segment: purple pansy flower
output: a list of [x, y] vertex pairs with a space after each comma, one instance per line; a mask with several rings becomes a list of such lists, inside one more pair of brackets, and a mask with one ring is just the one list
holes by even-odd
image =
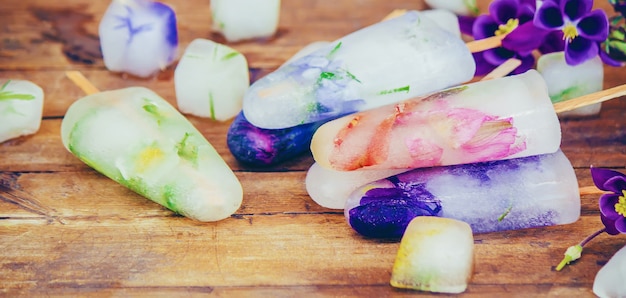
[[[530, 22], [533, 18], [535, 10], [535, 0], [495, 0], [489, 6], [489, 14], [484, 14], [477, 17], [474, 21], [472, 27], [472, 34], [475, 39], [482, 39], [497, 35], [507, 34], [515, 30], [519, 25]], [[522, 64], [511, 73], [516, 74], [525, 72], [534, 65], [535, 60], [530, 51], [519, 51], [518, 48], [504, 46], [473, 54], [477, 65], [476, 75], [484, 75], [510, 58], [516, 58], [521, 60]], [[469, 20], [462, 20], [461, 24], [466, 28]]]
[[593, 0], [546, 0], [539, 8], [533, 21], [534, 26], [548, 30], [561, 30], [565, 43], [565, 54], [566, 62], [571, 65], [576, 65], [596, 56], [598, 53], [598, 44], [606, 40], [608, 33], [608, 19], [605, 12], [599, 9], [591, 11], [593, 4]]
[[601, 219], [606, 228], [606, 232], [609, 234], [614, 235], [622, 233], [626, 233], [626, 175], [616, 171], [600, 168], [591, 168], [591, 173], [594, 184], [601, 190], [607, 191], [611, 192], [602, 195], [599, 200], [601, 215]]

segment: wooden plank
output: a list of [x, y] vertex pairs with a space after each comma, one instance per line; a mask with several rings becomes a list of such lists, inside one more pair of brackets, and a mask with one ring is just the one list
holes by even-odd
[[[0, 218], [46, 218], [42, 215], [48, 214], [48, 218], [117, 218], [128, 219], [138, 217], [172, 217], [172, 220], [180, 220], [167, 209], [127, 189], [121, 185], [94, 171], [89, 170], [81, 172], [66, 172], [3, 174], [3, 184], [10, 183], [12, 187], [0, 190], [0, 214]], [[305, 172], [290, 171], [288, 172], [235, 172], [244, 187], [244, 200], [241, 207], [233, 216], [287, 214], [335, 214], [343, 216], [343, 211], [324, 208], [315, 203], [307, 194], [304, 182]], [[581, 200], [582, 215], [598, 215], [597, 201], [601, 192], [597, 193], [584, 195]], [[594, 186], [588, 169], [578, 169], [576, 173], [582, 186]], [[28, 207], [36, 205], [41, 212], [34, 212]], [[12, 206], [21, 208], [8, 208]]]
[[[339, 216], [331, 214], [308, 214], [259, 216], [258, 215], [232, 218], [216, 223], [200, 223], [183, 220], [166, 221], [159, 218], [103, 219], [93, 220], [89, 218], [67, 219], [63, 223], [21, 219], [3, 220], [1, 229], [3, 257], [0, 261], [0, 271], [5, 289], [24, 289], [42, 285], [50, 288], [79, 287], [204, 287], [227, 286], [276, 286], [353, 285], [357, 284], [383, 285], [388, 283], [398, 243], [355, 237]], [[607, 241], [608, 237], [601, 238], [588, 246], [582, 259], [562, 272], [554, 272], [553, 267], [560, 259], [564, 250], [578, 235], [567, 235], [572, 229], [571, 225], [554, 227], [475, 235], [476, 260], [472, 285], [510, 284], [515, 285], [547, 284], [556, 285], [591, 285], [596, 271], [625, 242]], [[598, 226], [597, 218], [586, 216], [576, 223], [576, 231], [592, 233]]]

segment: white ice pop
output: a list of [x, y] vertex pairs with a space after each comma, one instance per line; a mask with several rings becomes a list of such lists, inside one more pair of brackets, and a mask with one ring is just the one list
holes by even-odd
[[241, 111], [243, 96], [249, 85], [249, 74], [247, 60], [241, 53], [227, 46], [208, 40], [199, 38], [192, 41], [186, 49], [175, 70], [174, 78], [178, 108], [181, 112], [220, 121], [229, 120]]
[[578, 183], [573, 167], [565, 155], [560, 150], [554, 153], [505, 160], [440, 167], [419, 168], [363, 185], [351, 194], [346, 203], [344, 213], [348, 222], [356, 231], [365, 236], [379, 238], [395, 238], [401, 236], [408, 223], [412, 218], [420, 216], [439, 216], [467, 222], [475, 233], [480, 233], [573, 223], [580, 217], [580, 197]]
[[611, 258], [597, 273], [593, 285], [593, 293], [599, 297], [603, 298], [626, 297], [626, 245], [618, 251]]
[[[569, 100], [573, 98], [600, 91], [603, 89], [604, 75], [603, 63], [598, 55], [595, 57], [577, 65], [568, 65], [565, 60], [564, 51], [546, 54], [540, 56], [537, 63], [537, 71], [541, 73], [548, 87], [548, 93], [553, 103]], [[602, 103], [598, 103], [561, 113], [558, 116], [565, 117], [586, 116], [595, 115], [600, 112]]]
[[468, 48], [460, 38], [443, 29], [417, 11], [409, 11], [401, 16], [380, 22], [347, 35], [308, 55], [289, 63], [252, 84], [244, 98], [243, 111], [249, 122], [260, 128], [277, 129], [330, 119], [350, 113], [380, 106], [468, 81], [473, 77], [475, 69], [474, 61]]
[[150, 90], [142, 87], [133, 87], [98, 93], [81, 98], [70, 106], [61, 124], [61, 135], [64, 146], [78, 158], [96, 170], [115, 181], [167, 208], [188, 217], [201, 221], [216, 221], [229, 217], [238, 209], [242, 201], [243, 192], [240, 182], [229, 167], [212, 146], [192, 124], [165, 100]]
[[323, 207], [334, 209], [344, 209], [346, 201], [352, 192], [365, 184], [394, 175], [404, 172], [407, 169], [370, 170], [346, 171], [337, 171], [319, 166], [317, 163], [313, 163], [307, 172], [305, 181], [307, 192], [312, 199], [318, 204]]
[[316, 132], [312, 139], [311, 148], [315, 161], [323, 167], [345, 171], [363, 168], [370, 169], [415, 168], [469, 163], [514, 158], [554, 152], [559, 148], [561, 140], [560, 124], [548, 95], [544, 80], [536, 70], [530, 70], [524, 74], [463, 85], [412, 99], [343, 117], [324, 124]]
[[0, 143], [16, 137], [33, 134], [39, 130], [43, 111], [44, 94], [42, 89], [34, 83], [26, 80], [5, 80], [0, 79]]
[[212, 15], [212, 25], [214, 30], [221, 33], [229, 42], [234, 42], [242, 40], [257, 38], [265, 38], [270, 37], [276, 33], [280, 17], [280, 0], [212, 0], [210, 4]]
[[430, 9], [421, 11], [422, 14], [434, 22], [443, 29], [447, 31], [460, 38], [461, 37], [461, 33], [458, 19], [456, 15], [450, 11], [445, 9]]

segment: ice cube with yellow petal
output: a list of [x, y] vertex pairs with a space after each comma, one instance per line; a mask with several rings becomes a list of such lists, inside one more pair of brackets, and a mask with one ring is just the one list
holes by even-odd
[[153, 201], [162, 205], [175, 212], [200, 221], [216, 221], [229, 217], [240, 207], [243, 195], [242, 187], [236, 176], [214, 148], [194, 126], [169, 103], [151, 90], [141, 87], [132, 87], [89, 95], [71, 105], [62, 121], [61, 130], [63, 144], [68, 150], [85, 163], [104, 175]]
[[393, 287], [441, 293], [460, 293], [465, 291], [473, 270], [474, 246], [472, 230], [467, 223], [452, 219], [436, 217], [418, 217], [412, 220], [402, 238], [393, 267], [390, 283]]

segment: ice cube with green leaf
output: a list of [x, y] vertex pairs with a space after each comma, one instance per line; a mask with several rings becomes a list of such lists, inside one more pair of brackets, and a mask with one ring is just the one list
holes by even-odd
[[194, 126], [169, 103], [151, 90], [141, 87], [133, 87], [99, 93], [81, 98], [70, 106], [61, 124], [61, 135], [64, 146], [78, 158], [102, 174], [155, 202], [160, 204], [177, 213], [201, 221], [215, 221], [230, 217], [241, 205], [243, 193], [239, 180], [214, 148]]
[[[553, 103], [564, 101], [599, 91], [603, 89], [604, 76], [603, 63], [598, 55], [595, 57], [577, 65], [568, 65], [565, 60], [564, 52], [555, 52], [540, 56], [537, 63], [537, 69], [541, 74], [546, 82], [548, 87], [548, 93]], [[589, 105], [570, 111], [559, 114], [562, 117], [571, 117], [590, 116], [598, 114], [601, 109], [601, 103]]]
[[40, 128], [43, 110], [44, 92], [39, 86], [32, 82], [24, 80], [0, 80], [0, 142], [22, 136], [36, 133]]
[[228, 120], [240, 112], [244, 94], [249, 86], [249, 74], [247, 61], [243, 54], [227, 46], [208, 40], [199, 38], [192, 41], [186, 49], [176, 68], [174, 77], [178, 108], [181, 112], [222, 121]]

